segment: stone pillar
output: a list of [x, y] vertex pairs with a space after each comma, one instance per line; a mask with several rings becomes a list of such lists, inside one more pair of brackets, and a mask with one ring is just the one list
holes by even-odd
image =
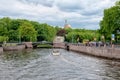
[[0, 47], [0, 53], [3, 53], [3, 47]]
[[33, 48], [32, 42], [24, 42], [21, 44], [24, 44], [26, 48]]

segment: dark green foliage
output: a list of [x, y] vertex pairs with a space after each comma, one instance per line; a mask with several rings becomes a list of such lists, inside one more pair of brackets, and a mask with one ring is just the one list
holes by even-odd
[[37, 40], [40, 41], [53, 41], [53, 40], [56, 35], [56, 29], [53, 27], [45, 23], [40, 24], [37, 22], [32, 22], [32, 23], [34, 27], [37, 32]]

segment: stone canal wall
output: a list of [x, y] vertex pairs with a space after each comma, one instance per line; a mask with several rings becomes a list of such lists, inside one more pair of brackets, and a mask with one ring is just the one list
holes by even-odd
[[0, 48], [0, 53], [4, 52], [5, 51], [15, 51], [22, 50], [26, 48], [33, 48], [32, 42], [23, 42], [22, 44], [10, 43], [5, 44], [1, 47]]
[[104, 57], [114, 59], [120, 59], [120, 48], [115, 48], [101, 47], [93, 47], [85, 46], [73, 45], [69, 45], [69, 50], [80, 52], [85, 53], [96, 56]]
[[18, 45], [16, 46], [4, 46], [3, 49], [5, 51], [16, 51], [25, 49], [25, 45]]
[[26, 48], [33, 48], [32, 42], [24, 42], [21, 44], [24, 44]]
[[96, 46], [93, 47], [87, 46], [76, 44], [69, 44], [65, 45], [64, 43], [59, 44], [61, 43], [57, 44], [57, 42], [54, 46], [54, 47], [67, 49], [68, 50], [79, 52], [83, 52], [82, 53], [96, 56], [108, 58], [113, 59], [120, 59], [120, 48], [116, 48], [104, 47], [94, 47]]
[[0, 47], [0, 53], [3, 53], [3, 47]]

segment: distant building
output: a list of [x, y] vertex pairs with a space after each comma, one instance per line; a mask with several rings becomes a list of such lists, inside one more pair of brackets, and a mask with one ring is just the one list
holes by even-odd
[[60, 43], [64, 42], [64, 37], [62, 36], [56, 36], [54, 40], [52, 41], [55, 43]]
[[67, 23], [67, 20], [65, 20], [64, 28], [64, 29], [63, 29], [60, 30], [62, 31], [59, 31], [57, 36], [54, 38], [53, 43], [63, 43], [65, 39], [64, 34], [65, 36], [65, 30], [63, 30], [65, 29], [71, 28], [71, 25]]
[[71, 28], [71, 25], [67, 23], [67, 20], [65, 20], [65, 22], [64, 29]]

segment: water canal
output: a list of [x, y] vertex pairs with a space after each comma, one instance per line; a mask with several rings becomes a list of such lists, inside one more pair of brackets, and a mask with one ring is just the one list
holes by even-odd
[[59, 49], [61, 53], [61, 55], [59, 56], [55, 56], [51, 55], [52, 49], [35, 49], [33, 50], [28, 50], [16, 52], [5, 52], [4, 54], [0, 55], [0, 80], [120, 80], [120, 63], [119, 61], [115, 61], [103, 59], [93, 57], [81, 54], [79, 54], [75, 52], [68, 51], [61, 49]]

